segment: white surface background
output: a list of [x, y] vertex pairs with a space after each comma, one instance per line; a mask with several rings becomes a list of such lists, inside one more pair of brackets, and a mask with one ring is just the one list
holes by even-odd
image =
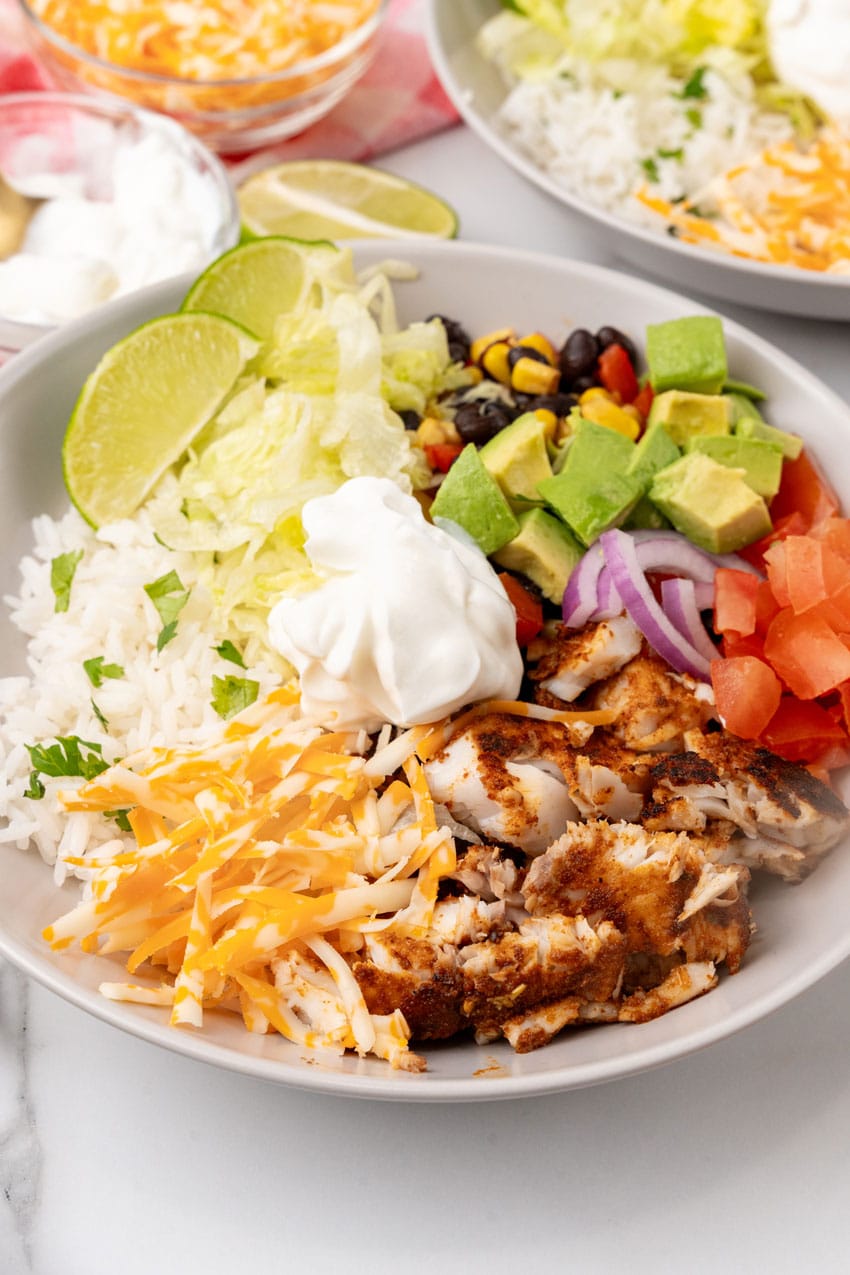
[[[212, 1070], [117, 1033], [0, 966], [0, 1275], [192, 1275], [228, 1271], [349, 1273], [580, 1271], [581, 1275], [672, 1272], [844, 1273], [850, 1271], [850, 1014], [850, 966], [846, 966], [761, 1024], [692, 1058], [632, 1080], [555, 1097], [470, 1106], [403, 1106], [321, 1098]], [[613, 263], [612, 247], [598, 244], [543, 195], [525, 186], [466, 130], [458, 129], [386, 158], [385, 167], [434, 188], [458, 208], [464, 237]], [[781, 318], [730, 307], [728, 313], [787, 350], [850, 399], [850, 327]]]

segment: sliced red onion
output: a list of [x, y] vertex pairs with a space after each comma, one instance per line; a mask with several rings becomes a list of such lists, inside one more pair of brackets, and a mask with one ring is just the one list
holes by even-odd
[[562, 606], [562, 614], [565, 625], [572, 628], [580, 628], [590, 620], [598, 606], [597, 587], [598, 579], [605, 565], [605, 555], [598, 540], [588, 549], [570, 575], [563, 597]]
[[677, 671], [688, 673], [702, 680], [709, 681], [709, 658], [679, 631], [656, 600], [638, 559], [636, 543], [630, 535], [615, 529], [603, 533], [599, 541], [615, 585], [627, 612], [652, 647]]
[[641, 529], [629, 533], [637, 547], [638, 560], [645, 571], [656, 571], [712, 583], [716, 568], [723, 567], [739, 570], [759, 575], [758, 569], [737, 554], [713, 554], [700, 548], [672, 529], [664, 530]]
[[610, 568], [606, 564], [600, 573], [597, 583], [597, 606], [589, 619], [599, 621], [608, 619], [621, 614], [623, 610], [623, 604], [615, 585]]
[[700, 607], [694, 582], [683, 578], [664, 579], [661, 585], [662, 606], [665, 613], [676, 628], [692, 645], [710, 661], [720, 654], [711, 639], [700, 616]]

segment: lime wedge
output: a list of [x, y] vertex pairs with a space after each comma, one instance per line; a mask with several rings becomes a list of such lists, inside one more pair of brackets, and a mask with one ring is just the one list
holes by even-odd
[[156, 319], [140, 327], [109, 350], [86, 381], [69, 422], [63, 444], [63, 470], [68, 494], [84, 518], [95, 527], [132, 515], [167, 468], [172, 465], [218, 409], [248, 361], [260, 348], [249, 332], [227, 319], [210, 314], [178, 314]]
[[367, 237], [406, 238], [421, 236], [452, 238], [457, 234], [458, 220], [454, 210], [436, 195], [399, 177], [371, 167], [335, 160], [306, 160], [284, 163], [265, 169], [249, 178], [237, 191], [244, 229], [252, 235], [285, 235], [308, 239]]
[[206, 311], [232, 319], [260, 338], [267, 339], [272, 335], [275, 320], [279, 315], [293, 312], [309, 296], [313, 283], [335, 271], [350, 267], [350, 260], [328, 241], [308, 242], [281, 237], [268, 237], [241, 244], [215, 260], [193, 285], [182, 304], [182, 311]]

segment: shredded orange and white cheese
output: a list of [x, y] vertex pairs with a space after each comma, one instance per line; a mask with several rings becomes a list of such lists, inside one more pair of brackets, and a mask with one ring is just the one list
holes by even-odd
[[244, 79], [283, 71], [329, 50], [366, 21], [378, 8], [377, 0], [131, 0], [32, 0], [32, 10], [42, 21], [76, 47], [117, 66], [187, 80]]
[[737, 256], [814, 271], [843, 274], [850, 273], [850, 136], [834, 128], [823, 129], [804, 151], [791, 142], [769, 147], [748, 163], [737, 166], [712, 183], [698, 201], [668, 202], [643, 189], [636, 196], [645, 206], [664, 217], [683, 240], [723, 249]]
[[395, 732], [387, 726], [374, 741], [362, 731], [328, 729], [302, 714], [297, 686], [291, 683], [240, 714], [203, 746], [152, 750], [126, 758], [81, 787], [59, 794], [67, 811], [127, 811], [136, 845], [117, 839], [89, 855], [65, 859], [88, 874], [87, 898], [43, 932], [55, 951], [79, 943], [86, 952], [127, 953], [126, 971], [143, 982], [107, 982], [99, 990], [111, 999], [170, 1007], [172, 1026], [201, 1028], [206, 1009], [235, 1010], [251, 1032], [275, 1031], [303, 1047], [372, 1054], [402, 1068], [418, 1071], [425, 1063], [408, 1049], [410, 1032], [402, 1014], [371, 1014], [345, 956], [361, 949], [364, 933], [392, 927], [396, 933], [419, 938], [431, 924], [440, 881], [456, 867], [455, 843], [448, 829], [439, 825], [422, 764], [471, 716], [490, 711], [547, 717], [588, 727], [611, 720], [611, 713], [560, 713], [517, 702], [490, 701], [451, 721]]

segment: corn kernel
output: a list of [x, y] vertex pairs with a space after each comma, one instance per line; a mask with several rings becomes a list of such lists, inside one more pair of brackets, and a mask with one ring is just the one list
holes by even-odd
[[622, 405], [621, 410], [635, 420], [639, 425], [643, 425], [643, 417], [638, 408], [633, 405], [635, 404], [625, 404], [627, 405]]
[[609, 391], [600, 386], [594, 386], [584, 391], [580, 396], [579, 403], [583, 406], [584, 404], [598, 399], [601, 400], [613, 402], [613, 397]]
[[510, 373], [510, 383], [517, 392], [535, 395], [543, 395], [556, 393], [560, 380], [560, 373], [558, 369], [529, 357], [517, 359]]
[[498, 342], [514, 343], [515, 339], [515, 331], [511, 328], [504, 328], [492, 332], [476, 339], [470, 345], [470, 358], [473, 363], [479, 363], [486, 350], [492, 345]]
[[558, 418], [553, 441], [558, 448], [573, 434], [573, 425], [569, 417]]
[[425, 417], [420, 423], [415, 433], [417, 443], [421, 447], [446, 443], [457, 443], [461, 441], [457, 430], [453, 422], [441, 418]]
[[559, 419], [556, 413], [548, 409], [541, 408], [535, 410], [534, 415], [543, 423], [545, 432], [545, 437], [551, 441], [554, 441]]
[[518, 344], [532, 348], [542, 354], [550, 365], [555, 366], [558, 364], [558, 356], [550, 341], [542, 334], [538, 332], [534, 332], [519, 339]]
[[489, 376], [505, 385], [511, 384], [512, 380], [509, 356], [512, 346], [505, 341], [497, 341], [488, 347], [481, 357], [481, 366]]
[[640, 423], [613, 402], [597, 398], [586, 403], [582, 402], [582, 416], [594, 423], [611, 429], [633, 440], [637, 438], [640, 431]]
[[484, 378], [483, 373], [480, 367], [476, 365], [471, 365], [465, 368], [465, 373], [468, 379], [469, 385], [477, 385], [481, 383]]

